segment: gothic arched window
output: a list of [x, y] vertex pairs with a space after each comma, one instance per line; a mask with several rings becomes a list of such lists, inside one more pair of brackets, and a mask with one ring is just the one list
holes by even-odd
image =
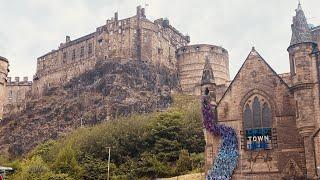
[[272, 125], [272, 113], [270, 108], [270, 104], [267, 102], [265, 98], [259, 95], [257, 95], [248, 99], [244, 107], [243, 114], [243, 124], [244, 130], [251, 129], [269, 127], [273, 126]]
[[250, 106], [247, 104], [245, 107], [244, 114], [243, 112], [244, 125], [244, 129], [248, 129], [252, 127], [252, 112]]
[[253, 103], [252, 107], [253, 109], [253, 128], [257, 127], [261, 127], [261, 113], [260, 102], [258, 97], [255, 97]]

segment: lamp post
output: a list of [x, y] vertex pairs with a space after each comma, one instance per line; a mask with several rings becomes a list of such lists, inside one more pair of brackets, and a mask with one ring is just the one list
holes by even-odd
[[107, 180], [111, 179], [110, 178], [110, 157], [111, 151], [111, 147], [106, 147], [108, 150], [108, 168], [107, 172], [108, 170]]

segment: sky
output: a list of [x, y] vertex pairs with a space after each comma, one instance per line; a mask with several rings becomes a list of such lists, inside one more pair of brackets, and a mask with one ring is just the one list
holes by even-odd
[[[95, 31], [96, 27], [105, 24], [106, 20], [114, 16], [114, 12], [119, 11], [119, 20], [135, 15], [137, 5], [146, 6], [146, 14], [148, 19], [153, 20], [160, 18], [168, 18], [171, 25], [184, 34], [188, 34], [191, 38], [191, 44], [204, 43], [221, 46], [228, 50], [229, 54], [230, 72], [231, 79], [235, 76], [253, 46], [268, 63], [279, 73], [289, 72], [289, 65], [287, 49], [291, 36], [291, 30], [290, 26], [299, 0], [0, 0], [0, 56], [6, 57], [10, 63], [10, 71], [9, 76], [26, 76], [30, 78], [35, 74], [37, 58], [52, 50], [57, 49], [60, 43], [65, 41], [65, 36], [68, 35], [75, 39]], [[320, 0], [301, 0], [302, 7], [310, 24], [320, 25]]]

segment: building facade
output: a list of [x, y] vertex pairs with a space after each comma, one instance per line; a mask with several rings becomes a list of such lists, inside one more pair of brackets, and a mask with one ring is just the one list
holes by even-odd
[[[318, 46], [319, 40], [319, 27], [313, 28], [308, 25], [303, 11], [300, 4], [296, 10], [296, 14], [293, 18], [291, 43], [288, 48], [290, 68], [290, 73], [278, 75], [254, 48], [252, 50], [235, 77], [217, 103], [217, 107], [218, 123], [227, 125], [237, 130], [238, 134], [239, 150], [239, 157], [238, 166], [233, 175], [233, 179], [318, 179], [320, 176], [320, 145], [319, 140], [320, 122], [319, 91], [320, 67], [319, 50]], [[206, 158], [206, 169], [211, 167], [217, 151], [219, 143], [219, 139], [207, 133]], [[219, 92], [213, 92], [215, 97]]]
[[23, 110], [25, 108], [27, 100], [30, 99], [32, 82], [28, 80], [28, 77], [23, 77], [23, 79], [21, 82], [19, 77], [15, 77], [13, 82], [12, 77], [7, 77], [7, 81], [5, 93], [4, 108], [4, 112], [5, 114], [10, 113], [15, 113], [15, 112]]
[[98, 27], [95, 32], [72, 41], [68, 35], [66, 41], [60, 44], [59, 48], [48, 53], [42, 56], [37, 59], [37, 70], [33, 80], [32, 91], [34, 95], [41, 95], [45, 89], [55, 86], [59, 86], [89, 69], [93, 68], [97, 61], [106, 61], [110, 59], [124, 59], [139, 60], [148, 63], [161, 64], [171, 69], [177, 70], [182, 69], [180, 74], [183, 84], [182, 88], [185, 92], [193, 94], [199, 89], [199, 84], [205, 55], [210, 58], [212, 67], [215, 69], [218, 84], [222, 84], [229, 80], [229, 72], [228, 68], [229, 64], [227, 51], [224, 48], [212, 45], [198, 45], [188, 46], [190, 41], [190, 37], [181, 33], [171, 25], [168, 19], [159, 18], [153, 22], [146, 18], [145, 9], [138, 6], [135, 16], [120, 20], [116, 12], [113, 18], [107, 20], [105, 25]]
[[9, 68], [9, 63], [7, 59], [3, 57], [0, 56], [0, 120], [2, 120], [3, 116], [4, 102], [6, 98], [5, 93], [6, 89], [6, 85], [7, 77], [9, 71], [8, 66]]

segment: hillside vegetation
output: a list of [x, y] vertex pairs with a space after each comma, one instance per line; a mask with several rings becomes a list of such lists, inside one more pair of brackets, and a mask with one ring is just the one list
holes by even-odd
[[179, 84], [176, 72], [165, 67], [159, 64], [148, 64], [141, 61], [111, 59], [109, 60], [99, 61], [94, 68], [72, 79], [62, 86], [53, 86], [44, 90], [43, 96], [39, 97], [36, 96], [26, 102], [26, 107], [20, 112], [14, 112], [6, 114], [3, 121], [0, 122], [0, 153], [15, 156], [20, 156], [27, 153], [37, 145], [51, 139], [58, 139], [67, 135], [75, 129], [79, 127], [81, 119], [86, 126], [99, 124], [109, 118], [111, 119], [120, 116], [127, 116], [137, 113], [143, 114], [165, 109], [170, 105], [172, 100], [170, 92], [179, 90]]
[[110, 171], [111, 179], [148, 179], [170, 177], [185, 174], [191, 172], [202, 172], [204, 161], [203, 153], [205, 143], [202, 130], [202, 126], [198, 98], [193, 96], [179, 95], [174, 97], [172, 106], [166, 112], [157, 112], [113, 119], [92, 127], [79, 128], [64, 138], [56, 141], [51, 140], [39, 145], [24, 157], [10, 162], [1, 157], [0, 160], [3, 165], [12, 166], [16, 169], [15, 173], [10, 176], [11, 179], [18, 180], [27, 180], [48, 179], [53, 180], [64, 179], [106, 179], [107, 173], [108, 147], [111, 147], [111, 160]]

